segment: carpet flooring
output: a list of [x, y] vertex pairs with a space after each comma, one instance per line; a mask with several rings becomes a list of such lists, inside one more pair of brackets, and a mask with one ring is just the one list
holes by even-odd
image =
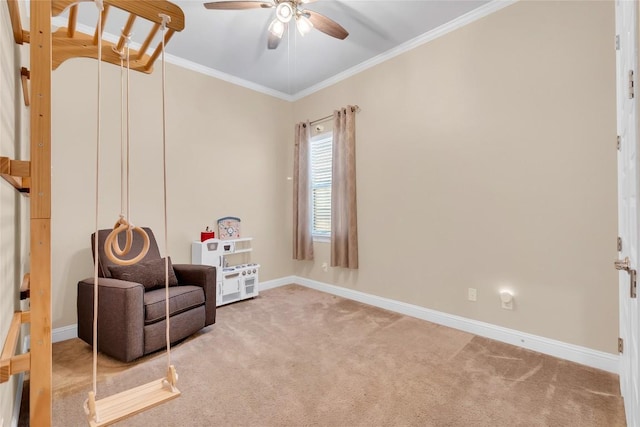
[[[618, 376], [609, 373], [295, 285], [289, 285], [262, 292], [258, 298], [218, 308], [217, 322], [172, 348], [172, 361], [178, 372], [181, 397], [121, 422], [119, 426], [528, 426], [626, 426]], [[86, 426], [82, 405], [91, 386], [91, 348], [78, 339], [53, 344], [53, 426]], [[167, 362], [164, 353], [157, 353], [128, 365], [100, 356], [98, 399], [163, 377]]]

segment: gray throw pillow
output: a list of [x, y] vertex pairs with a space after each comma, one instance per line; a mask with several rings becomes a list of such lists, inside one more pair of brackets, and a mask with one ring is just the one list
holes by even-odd
[[[116, 279], [128, 281], [142, 284], [146, 290], [149, 290], [165, 286], [165, 258], [161, 258], [140, 262], [136, 264], [128, 266], [118, 265], [112, 265], [108, 266], [111, 276]], [[179, 284], [169, 257], [168, 262], [168, 272], [169, 286], [175, 286]]]

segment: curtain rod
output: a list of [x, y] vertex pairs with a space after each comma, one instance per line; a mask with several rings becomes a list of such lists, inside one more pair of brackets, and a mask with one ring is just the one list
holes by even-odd
[[[320, 123], [328, 120], [332, 118], [333, 118], [333, 114], [327, 116], [310, 122], [310, 125], [312, 125]], [[352, 107], [352, 111], [355, 107], [355, 112], [359, 112], [360, 111], [360, 107], [357, 105], [353, 106]]]

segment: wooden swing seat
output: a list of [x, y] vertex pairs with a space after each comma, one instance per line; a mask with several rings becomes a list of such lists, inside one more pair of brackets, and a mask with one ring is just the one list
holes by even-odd
[[99, 400], [94, 400], [93, 392], [89, 392], [89, 398], [88, 403], [89, 409], [88, 420], [91, 427], [107, 426], [152, 408], [180, 396], [181, 392], [171, 384], [171, 377], [175, 378], [175, 370], [172, 365], [169, 369], [169, 378], [163, 378], [104, 398]]

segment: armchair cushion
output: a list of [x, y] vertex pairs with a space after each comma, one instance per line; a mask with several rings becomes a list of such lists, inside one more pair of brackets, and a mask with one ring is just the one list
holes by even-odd
[[[169, 315], [172, 316], [199, 306], [204, 305], [205, 301], [204, 291], [202, 287], [194, 286], [177, 286], [169, 289]], [[157, 322], [166, 318], [165, 293], [165, 289], [157, 289], [145, 292], [143, 297], [145, 310], [145, 324], [149, 324]]]
[[[152, 290], [160, 287], [164, 287], [165, 283], [165, 258], [160, 258], [143, 261], [133, 265], [109, 265], [108, 268], [111, 277], [116, 279], [139, 283], [143, 285], [146, 290]], [[169, 286], [178, 286], [178, 281], [172, 266], [170, 257], [168, 260], [168, 270]]]

